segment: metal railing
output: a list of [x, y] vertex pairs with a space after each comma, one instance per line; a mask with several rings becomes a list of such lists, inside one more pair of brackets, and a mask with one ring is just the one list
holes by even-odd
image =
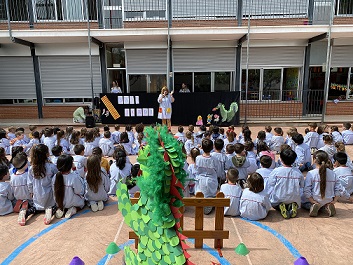
[[301, 90], [269, 90], [261, 92], [257, 91], [253, 91], [249, 90], [247, 93], [248, 95], [246, 98], [246, 91], [241, 91], [241, 99], [242, 111], [241, 116], [248, 118], [276, 118], [287, 117], [299, 119], [310, 117], [317, 117], [322, 115], [324, 95], [324, 90], [313, 90], [305, 91]]
[[353, 17], [353, 0], [253, 0], [205, 0], [201, 1], [179, 0], [73, 0], [0, 0], [0, 23], [7, 23], [7, 16], [6, 3], [8, 2], [11, 22], [29, 23], [33, 29], [33, 24], [44, 24], [50, 22], [75, 22], [98, 21], [100, 28], [110, 28], [141, 27], [142, 23], [146, 27], [167, 27], [169, 2], [171, 4], [173, 24], [174, 28], [185, 24], [189, 25], [206, 26], [218, 25], [218, 21], [225, 22], [219, 26], [237, 26], [239, 21], [245, 26], [249, 17], [251, 25], [282, 25], [291, 24], [296, 25], [311, 24], [329, 24], [331, 6], [335, 3], [335, 17]]

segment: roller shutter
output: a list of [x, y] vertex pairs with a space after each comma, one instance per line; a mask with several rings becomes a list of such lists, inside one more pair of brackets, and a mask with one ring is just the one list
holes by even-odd
[[[282, 67], [302, 67], [304, 63], [304, 47], [251, 47], [249, 50], [249, 68], [267, 67], [271, 67], [275, 66]], [[247, 56], [247, 51], [246, 47], [242, 47], [242, 69], [246, 68]]]
[[235, 64], [236, 60], [235, 56], [235, 48], [202, 48], [198, 49], [173, 49], [174, 67], [174, 72], [208, 72], [231, 71], [235, 71]]
[[33, 64], [32, 57], [0, 57], [0, 99], [36, 99], [36, 92], [34, 76]]
[[165, 49], [126, 49], [127, 66], [127, 70], [128, 74], [167, 74], [167, 50]]
[[353, 65], [353, 46], [333, 46], [332, 49], [332, 53], [331, 66], [334, 67], [352, 67]]
[[[89, 57], [87, 56], [40, 56], [40, 62], [42, 85], [42, 90], [43, 98], [88, 98], [92, 97], [90, 68]], [[92, 56], [93, 85], [95, 94], [101, 93], [102, 87], [99, 57], [97, 56]]]

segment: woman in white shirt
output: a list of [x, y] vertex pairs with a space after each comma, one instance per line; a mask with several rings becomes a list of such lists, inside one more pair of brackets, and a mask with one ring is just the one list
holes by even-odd
[[122, 93], [122, 91], [120, 87], [119, 88], [118, 83], [117, 81], [113, 81], [112, 84], [111, 93]]

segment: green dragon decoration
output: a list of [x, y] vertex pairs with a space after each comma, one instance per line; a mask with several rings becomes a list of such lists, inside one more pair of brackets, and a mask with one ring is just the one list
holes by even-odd
[[238, 105], [236, 102], [232, 102], [230, 105], [230, 106], [229, 110], [226, 110], [224, 104], [220, 103], [214, 108], [213, 109], [212, 111], [216, 111], [218, 108], [220, 111], [220, 113], [222, 117], [222, 122], [226, 122], [224, 121], [230, 122], [238, 111]]
[[139, 151], [138, 160], [140, 164], [141, 174], [137, 179], [137, 183], [140, 188], [140, 197], [137, 204], [132, 205], [129, 196], [127, 186], [119, 182], [117, 186], [118, 207], [124, 217], [125, 222], [132, 228], [139, 238], [138, 249], [137, 253], [132, 250], [128, 247], [124, 247], [125, 258], [126, 265], [144, 264], [159, 264], [163, 265], [172, 264], [176, 264], [195, 265], [189, 260], [190, 256], [187, 252], [188, 247], [185, 242], [186, 237], [182, 233], [180, 223], [180, 219], [182, 215], [179, 209], [182, 205], [183, 187], [186, 177], [186, 173], [183, 169], [185, 158], [180, 145], [168, 131], [167, 127], [156, 126], [155, 128], [149, 127], [145, 129], [147, 145]]

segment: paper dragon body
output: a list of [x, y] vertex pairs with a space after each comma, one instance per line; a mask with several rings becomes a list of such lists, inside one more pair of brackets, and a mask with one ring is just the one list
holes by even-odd
[[215, 111], [218, 109], [220, 110], [220, 113], [222, 118], [222, 122], [226, 122], [224, 121], [230, 122], [238, 111], [238, 105], [236, 102], [232, 102], [230, 105], [230, 106], [229, 110], [226, 110], [224, 104], [220, 103], [212, 110]]
[[185, 242], [186, 237], [182, 233], [180, 225], [180, 218], [182, 215], [179, 209], [182, 205], [183, 187], [186, 176], [184, 169], [185, 156], [182, 152], [181, 147], [171, 134], [168, 133], [167, 128], [159, 126], [155, 128], [149, 127], [145, 129], [147, 144], [145, 148], [140, 150], [138, 158], [142, 174], [137, 180], [137, 183], [140, 188], [140, 197], [137, 204], [132, 205], [130, 201], [127, 186], [119, 182], [117, 187], [118, 205], [119, 209], [124, 217], [125, 222], [130, 226], [139, 237], [138, 250], [137, 254], [128, 247], [124, 247], [125, 258], [126, 265], [145, 264], [176, 264], [195, 265], [188, 260], [190, 256], [186, 250], [188, 247]]

